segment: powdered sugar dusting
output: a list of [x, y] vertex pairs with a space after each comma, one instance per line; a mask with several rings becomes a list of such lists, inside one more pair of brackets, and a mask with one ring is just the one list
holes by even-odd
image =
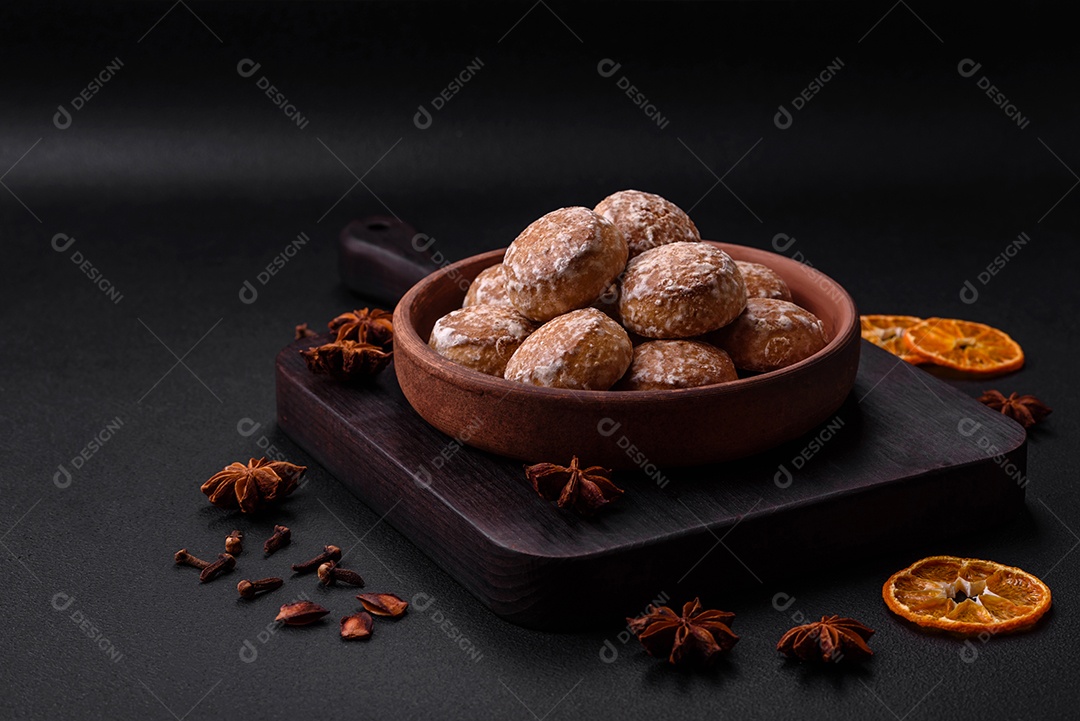
[[660, 196], [636, 190], [623, 190], [608, 196], [596, 206], [595, 211], [616, 225], [623, 233], [627, 241], [631, 259], [645, 251], [667, 243], [700, 241], [700, 234], [693, 222], [679, 207]]
[[717, 343], [730, 353], [737, 366], [748, 370], [767, 371], [784, 367], [808, 357], [826, 345], [828, 341], [823, 322], [808, 311], [790, 302], [777, 299], [750, 298], [744, 312], [729, 326], [717, 333]]
[[507, 292], [510, 298], [519, 311], [537, 320], [545, 320], [570, 310], [590, 304], [611, 284], [625, 265], [628, 254], [625, 241], [620, 231], [607, 220], [584, 207], [569, 207], [554, 211], [533, 222], [519, 235], [507, 250], [504, 260]]
[[536, 284], [550, 278], [553, 273], [565, 272], [572, 260], [585, 254], [590, 250], [599, 250], [602, 240], [596, 221], [596, 215], [584, 207], [570, 207], [560, 209], [547, 214], [530, 224], [509, 247], [504, 258], [504, 263], [510, 271], [508, 277], [515, 287]]
[[793, 303], [776, 299], [755, 299], [748, 300], [744, 314], [746, 321], [762, 329], [768, 328], [789, 332], [794, 331], [796, 327], [800, 326], [812, 332], [818, 331], [824, 337], [824, 326], [822, 321], [808, 311]]
[[736, 261], [745, 282], [748, 297], [772, 298], [791, 301], [792, 297], [789, 289], [786, 283], [780, 275], [770, 268], [762, 264], [743, 261]]
[[586, 308], [565, 314], [546, 323], [523, 343], [507, 364], [505, 375], [507, 379], [539, 386], [599, 390], [607, 390], [621, 377], [630, 363], [633, 349], [625, 330], [603, 313], [593, 308]]
[[484, 270], [476, 277], [470, 286], [464, 300], [463, 307], [468, 307], [474, 305], [496, 305], [512, 307], [506, 288], [506, 278], [504, 265], [499, 263]]
[[536, 329], [536, 325], [510, 307], [494, 305], [476, 305], [452, 311], [435, 322], [428, 344], [441, 355], [449, 359], [489, 374], [501, 376], [507, 362], [525, 339]]
[[733, 363], [726, 352], [708, 344], [696, 341], [660, 340], [647, 342], [635, 347], [633, 361], [625, 377], [619, 384], [619, 389], [636, 390], [687, 388], [737, 380], [737, 374]]
[[727, 253], [709, 244], [676, 242], [647, 251], [630, 261], [621, 285], [620, 310], [627, 327], [646, 336], [657, 338], [687, 337], [711, 331], [731, 321], [743, 309], [746, 297], [745, 285], [737, 265]]

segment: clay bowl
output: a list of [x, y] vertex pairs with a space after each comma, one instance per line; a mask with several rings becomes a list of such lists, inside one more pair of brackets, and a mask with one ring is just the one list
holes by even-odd
[[432, 426], [465, 444], [500, 455], [531, 462], [567, 463], [576, 454], [585, 464], [619, 468], [688, 466], [730, 460], [758, 453], [804, 434], [830, 417], [840, 407], [854, 384], [860, 349], [859, 317], [853, 300], [838, 283], [810, 267], [775, 253], [738, 245], [714, 243], [736, 259], [762, 263], [776, 270], [790, 286], [794, 301], [820, 317], [831, 340], [820, 352], [787, 368], [727, 383], [699, 388], [626, 392], [569, 390], [536, 387], [482, 374], [444, 359], [426, 344], [435, 321], [460, 305], [470, 282], [483, 270], [502, 261], [504, 250], [487, 252], [450, 265], [422, 279], [401, 299], [394, 313], [394, 365], [400, 386], [411, 406]]

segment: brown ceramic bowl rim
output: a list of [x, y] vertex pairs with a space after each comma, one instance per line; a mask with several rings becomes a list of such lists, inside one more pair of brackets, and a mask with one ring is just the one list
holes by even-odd
[[850, 334], [856, 330], [859, 318], [854, 301], [848, 292], [837, 282], [817, 269], [790, 258], [751, 246], [703, 240], [724, 249], [728, 247], [745, 248], [803, 265], [818, 277], [820, 286], [829, 286], [825, 294], [842, 309], [841, 318], [847, 322], [835, 328], [829, 343], [811, 356], [783, 368], [728, 382], [687, 388], [640, 390], [586, 390], [542, 387], [508, 380], [480, 372], [449, 360], [440, 355], [419, 336], [414, 323], [412, 307], [418, 297], [426, 288], [464, 266], [480, 262], [496, 261], [484, 266], [494, 265], [505, 254], [506, 248], [484, 252], [458, 261], [430, 274], [413, 286], [400, 300], [395, 312], [401, 322], [395, 324], [395, 341], [406, 344], [417, 362], [426, 366], [427, 370], [474, 387], [550, 400], [562, 399], [586, 399], [619, 405], [656, 401], [675, 396], [681, 398], [722, 396], [757, 387], [788, 375], [799, 374], [804, 368], [840, 352]]

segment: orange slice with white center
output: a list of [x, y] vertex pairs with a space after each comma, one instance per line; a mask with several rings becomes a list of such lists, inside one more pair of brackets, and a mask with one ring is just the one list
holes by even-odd
[[883, 599], [892, 612], [920, 626], [942, 630], [967, 637], [987, 633], [993, 635], [1026, 630], [1035, 624], [1051, 607], [1051, 591], [1041, 580], [1021, 569], [989, 561], [948, 556], [930, 556], [890, 576], [882, 588]]

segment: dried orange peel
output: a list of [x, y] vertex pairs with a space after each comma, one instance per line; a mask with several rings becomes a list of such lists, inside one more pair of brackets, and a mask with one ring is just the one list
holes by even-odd
[[993, 635], [1028, 630], [1051, 608], [1051, 590], [1037, 577], [1020, 569], [990, 561], [949, 556], [930, 556], [892, 575], [883, 586], [882, 595], [887, 606], [895, 614], [922, 627], [937, 629], [964, 636], [987, 634]]
[[861, 315], [860, 320], [862, 338], [910, 363], [917, 364], [926, 362], [921, 356], [909, 351], [903, 340], [908, 328], [923, 322], [922, 318], [904, 315]]
[[903, 337], [903, 342], [908, 351], [934, 364], [978, 375], [991, 375], [1017, 370], [1023, 366], [1025, 358], [1020, 345], [1004, 332], [987, 325], [970, 321], [940, 318], [929, 318], [907, 329]]
[[1000, 330], [984, 324], [970, 321], [935, 317], [926, 319], [902, 315], [861, 315], [860, 320], [862, 338], [912, 364], [933, 364], [977, 376], [992, 376], [1017, 370], [1024, 365], [1025, 359], [1021, 346], [1007, 334]]

